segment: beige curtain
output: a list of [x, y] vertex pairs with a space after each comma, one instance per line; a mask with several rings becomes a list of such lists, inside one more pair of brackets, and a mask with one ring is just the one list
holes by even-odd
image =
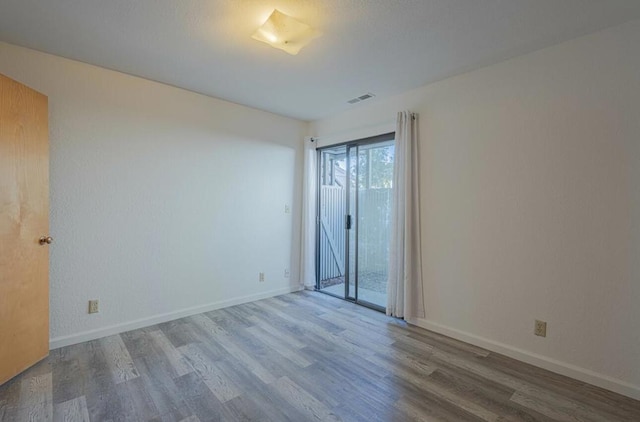
[[303, 199], [302, 216], [300, 260], [300, 284], [307, 289], [314, 290], [316, 278], [315, 263], [316, 195], [316, 180], [317, 176], [316, 171], [316, 144], [313, 138], [305, 138], [304, 151]]
[[387, 291], [387, 314], [400, 318], [425, 317], [422, 278], [421, 243], [418, 153], [418, 114], [405, 111], [398, 113], [395, 138], [396, 139], [394, 165], [392, 207], [389, 272]]

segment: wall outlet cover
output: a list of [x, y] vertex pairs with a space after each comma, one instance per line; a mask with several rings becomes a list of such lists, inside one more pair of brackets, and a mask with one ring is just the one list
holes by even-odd
[[89, 300], [89, 306], [88, 313], [90, 314], [99, 312], [99, 304], [98, 300]]
[[546, 337], [546, 334], [547, 324], [545, 321], [535, 320], [534, 334], [537, 336]]

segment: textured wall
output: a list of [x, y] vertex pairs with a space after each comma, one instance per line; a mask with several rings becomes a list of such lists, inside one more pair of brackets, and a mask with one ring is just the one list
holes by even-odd
[[[298, 244], [302, 138], [307, 124], [119, 73], [0, 43], [0, 72], [50, 96], [51, 187], [51, 235], [56, 239], [51, 248], [51, 336], [59, 345], [152, 321], [154, 317], [210, 304], [223, 304], [288, 291], [297, 285]], [[87, 315], [87, 300], [100, 299], [100, 314]], [[258, 272], [266, 272], [266, 282], [258, 283]], [[293, 279], [284, 279], [284, 268], [290, 268]], [[293, 209], [293, 213], [285, 214], [285, 203]]]
[[[312, 134], [325, 144], [387, 131], [398, 110], [407, 109], [420, 113], [421, 149], [421, 199], [424, 284], [427, 317], [425, 325], [575, 376], [640, 398], [640, 305], [640, 20], [418, 89], [392, 99], [361, 107], [351, 112], [313, 123]], [[548, 321], [548, 338], [533, 336], [534, 318]]]

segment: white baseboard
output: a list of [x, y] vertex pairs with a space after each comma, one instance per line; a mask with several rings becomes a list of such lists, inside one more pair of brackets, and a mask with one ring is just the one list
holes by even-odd
[[267, 298], [302, 290], [301, 286], [291, 286], [291, 287], [272, 290], [260, 293], [211, 303], [183, 309], [153, 316], [108, 326], [86, 331], [70, 335], [57, 337], [50, 339], [50, 350], [70, 345], [84, 342], [124, 332], [197, 314]]
[[640, 387], [615, 378], [580, 367], [495, 341], [420, 318], [406, 321], [412, 324], [494, 352], [499, 353], [532, 365], [594, 385], [626, 396], [640, 401]]

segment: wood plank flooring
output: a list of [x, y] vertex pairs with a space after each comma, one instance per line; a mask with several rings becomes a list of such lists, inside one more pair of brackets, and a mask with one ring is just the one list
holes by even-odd
[[368, 309], [315, 292], [300, 292], [198, 315], [52, 351], [49, 358], [0, 387], [0, 421], [171, 421], [194, 422], [219, 421], [640, 421], [640, 402], [612, 393], [404, 323]]

